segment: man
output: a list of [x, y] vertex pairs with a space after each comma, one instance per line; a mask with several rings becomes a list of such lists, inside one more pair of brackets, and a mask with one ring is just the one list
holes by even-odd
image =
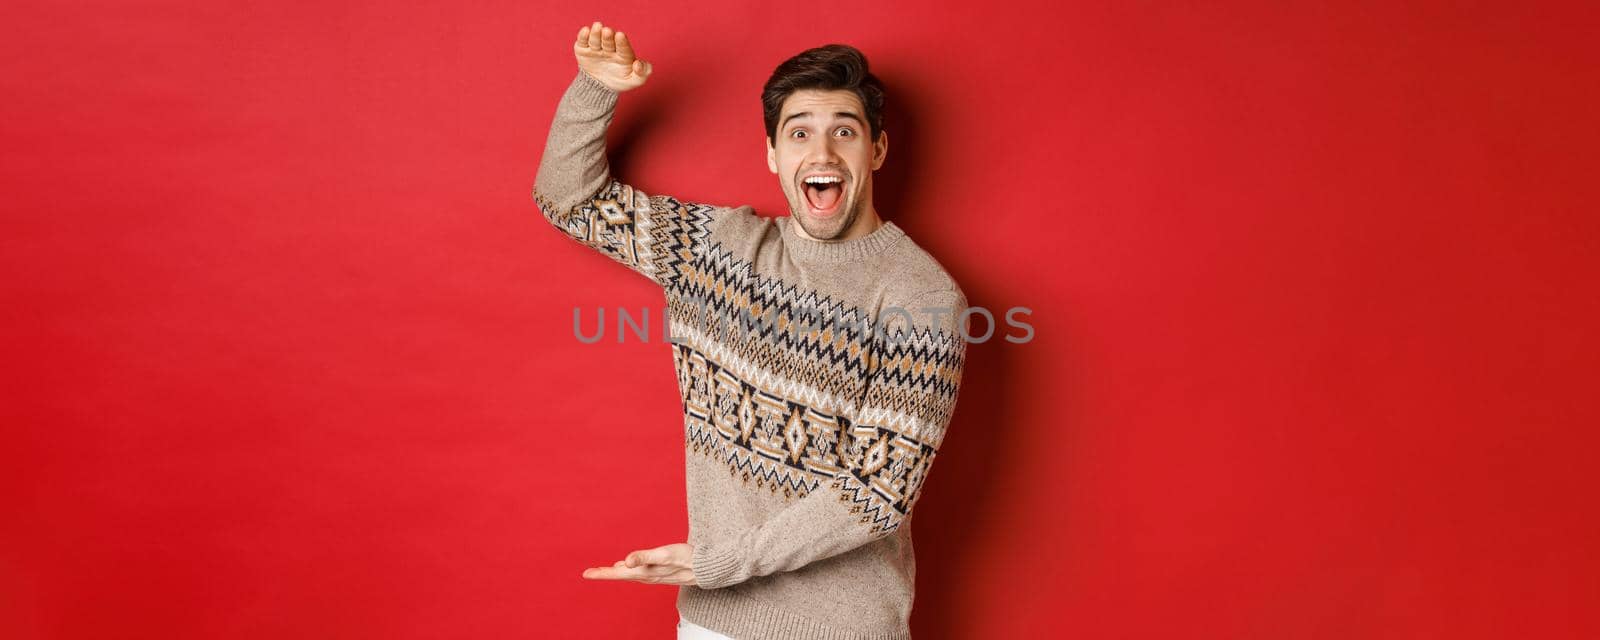
[[679, 637], [881, 639], [908, 638], [915, 570], [909, 519], [954, 410], [965, 354], [964, 295], [950, 275], [894, 223], [881, 220], [872, 203], [872, 174], [886, 159], [888, 137], [882, 126], [883, 90], [858, 50], [844, 45], [818, 46], [781, 63], [763, 89], [768, 164], [787, 197], [791, 216], [766, 219], [750, 208], [691, 203], [642, 192], [610, 175], [604, 140], [619, 94], [643, 86], [653, 71], [623, 33], [596, 22], [579, 30], [574, 48], [579, 70], [557, 108], [532, 196], [548, 222], [572, 238], [607, 255], [664, 288], [684, 417], [690, 540], [636, 551], [611, 566], [585, 570], [584, 578], [678, 585]]

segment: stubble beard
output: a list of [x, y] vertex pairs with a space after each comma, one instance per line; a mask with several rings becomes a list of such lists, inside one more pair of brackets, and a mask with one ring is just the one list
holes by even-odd
[[834, 240], [845, 234], [851, 227], [859, 212], [859, 207], [852, 194], [840, 194], [846, 200], [838, 205], [842, 211], [828, 218], [819, 220], [809, 214], [809, 202], [804, 193], [804, 186], [791, 200], [791, 217], [799, 223], [808, 236], [817, 240]]

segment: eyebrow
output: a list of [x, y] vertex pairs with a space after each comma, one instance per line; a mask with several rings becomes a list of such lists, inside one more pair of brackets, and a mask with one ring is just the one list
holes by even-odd
[[[853, 112], [835, 112], [833, 115], [837, 118], [843, 118], [853, 120], [860, 126], [865, 126], [864, 121]], [[785, 118], [779, 125], [779, 129], [785, 128], [790, 120], [803, 117], [809, 117], [813, 115], [812, 112], [806, 111], [792, 114]]]

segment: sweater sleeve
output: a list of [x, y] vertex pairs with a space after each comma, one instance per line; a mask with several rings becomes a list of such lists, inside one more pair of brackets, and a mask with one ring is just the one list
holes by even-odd
[[692, 566], [698, 588], [721, 588], [776, 572], [789, 571], [851, 550], [891, 534], [908, 522], [953, 414], [964, 363], [966, 342], [959, 315], [967, 304], [959, 289], [922, 293], [903, 306], [912, 317], [891, 317], [873, 341], [868, 362], [868, 379], [851, 412], [840, 418], [837, 442], [821, 444], [838, 452], [838, 470], [815, 481], [808, 493], [767, 520], [721, 538], [698, 541], [692, 554]]
[[612, 258], [659, 285], [667, 286], [678, 276], [679, 266], [692, 260], [710, 235], [711, 222], [735, 209], [705, 204], [684, 202], [670, 196], [648, 194], [612, 176], [606, 154], [606, 132], [614, 116], [619, 94], [580, 69], [558, 103], [532, 192], [533, 199], [546, 220], [565, 235]]

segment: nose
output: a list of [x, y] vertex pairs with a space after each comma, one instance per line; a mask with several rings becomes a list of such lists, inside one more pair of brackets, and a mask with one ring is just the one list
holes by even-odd
[[811, 164], [834, 166], [842, 165], [842, 157], [836, 152], [835, 143], [830, 137], [820, 136], [819, 141], [811, 145], [807, 155]]

